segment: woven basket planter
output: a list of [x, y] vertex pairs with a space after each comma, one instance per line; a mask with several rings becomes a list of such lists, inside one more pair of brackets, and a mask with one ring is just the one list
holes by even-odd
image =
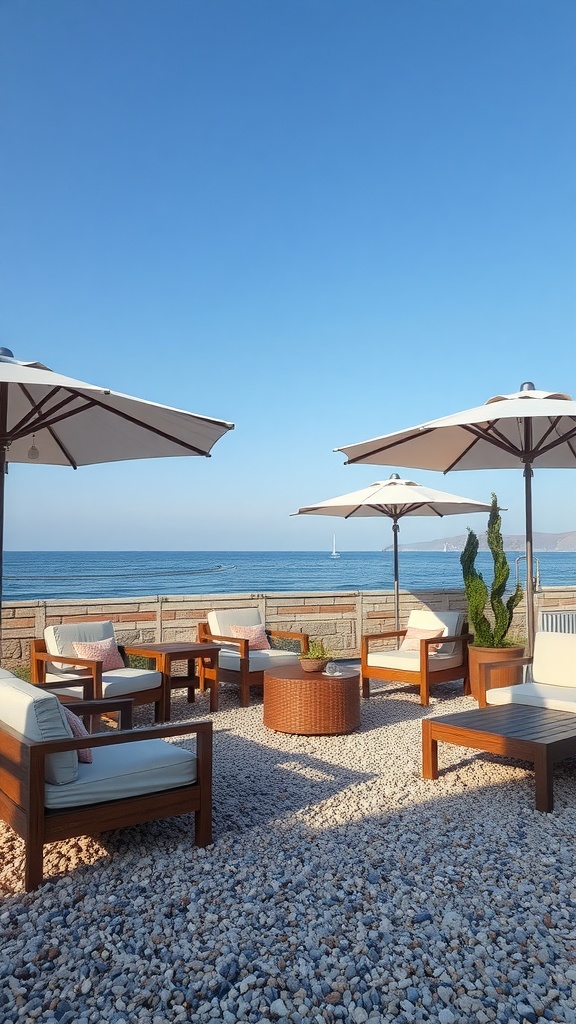
[[302, 670], [306, 672], [313, 673], [322, 672], [325, 668], [328, 662], [328, 659], [317, 659], [309, 658], [303, 659], [302, 657], [299, 661]]

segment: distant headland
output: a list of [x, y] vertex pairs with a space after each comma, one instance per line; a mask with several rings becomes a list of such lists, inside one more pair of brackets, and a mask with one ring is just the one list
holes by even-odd
[[[564, 552], [576, 551], [576, 531], [561, 533], [547, 533], [535, 532], [533, 536], [533, 551]], [[462, 551], [466, 542], [467, 534], [460, 535], [422, 542], [399, 545], [399, 550], [408, 551]], [[525, 539], [524, 534], [518, 535], [503, 535], [504, 547], [507, 552], [523, 552], [525, 548]], [[479, 551], [488, 551], [486, 536], [478, 534]], [[383, 550], [392, 550], [391, 545]]]

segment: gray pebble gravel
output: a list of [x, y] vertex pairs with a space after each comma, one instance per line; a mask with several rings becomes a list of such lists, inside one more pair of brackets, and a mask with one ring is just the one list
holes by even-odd
[[[427, 710], [420, 707], [414, 692], [390, 685], [362, 704], [362, 729], [347, 737], [296, 737], [273, 733], [263, 727], [261, 701], [240, 710], [235, 689], [222, 687], [221, 711], [210, 716], [205, 694], [188, 706], [183, 690], [173, 694], [173, 718], [210, 717], [214, 723], [214, 845], [202, 851], [192, 844], [192, 818], [171, 819], [94, 838], [81, 838], [45, 847], [45, 873], [52, 879], [31, 895], [23, 892], [23, 844], [6, 825], [0, 824], [0, 1021], [68, 1024], [271, 1021], [283, 1024], [454, 1022], [522, 1024], [543, 1021], [576, 1022], [576, 954], [574, 852], [576, 832], [576, 786], [573, 761], [555, 767], [555, 813], [546, 816], [535, 811], [533, 772], [529, 765], [440, 744], [441, 779], [433, 783], [420, 779], [421, 718], [475, 707], [455, 686], [439, 688]], [[137, 725], [149, 725], [149, 708], [137, 710]]]

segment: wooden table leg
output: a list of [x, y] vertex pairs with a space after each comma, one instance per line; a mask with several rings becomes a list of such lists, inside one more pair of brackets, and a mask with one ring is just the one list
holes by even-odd
[[438, 775], [438, 750], [437, 752], [438, 741], [432, 738], [432, 724], [430, 720], [423, 720], [422, 725], [422, 777], [426, 779], [437, 779]]
[[171, 661], [170, 656], [166, 654], [162, 654], [159, 660], [159, 664], [158, 668], [162, 675], [163, 703], [163, 708], [162, 713], [164, 722], [170, 722], [171, 706]]
[[187, 672], [188, 680], [193, 682], [188, 687], [187, 697], [188, 703], [195, 703], [196, 659], [188, 659], [187, 664]]
[[548, 813], [553, 811], [553, 763], [547, 746], [543, 744], [536, 744], [534, 750], [535, 794], [535, 805], [537, 810]]
[[210, 667], [211, 671], [210, 682], [210, 710], [213, 712], [218, 711], [219, 705], [219, 688], [218, 665], [218, 651], [216, 653], [210, 656]]

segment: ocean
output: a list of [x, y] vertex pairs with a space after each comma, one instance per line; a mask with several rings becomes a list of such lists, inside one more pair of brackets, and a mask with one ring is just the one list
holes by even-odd
[[[179, 594], [289, 592], [302, 591], [393, 590], [393, 570], [392, 553], [388, 551], [342, 551], [339, 558], [332, 558], [329, 552], [203, 551], [105, 551], [23, 552], [9, 551], [4, 553], [3, 600], [81, 599]], [[461, 589], [463, 585], [458, 552], [432, 552], [400, 551], [400, 588], [405, 589]], [[576, 586], [576, 552], [535, 552], [541, 586]], [[525, 584], [525, 562], [514, 551], [507, 555], [511, 570], [510, 585], [514, 585], [517, 572], [521, 583]], [[492, 560], [489, 552], [479, 552], [476, 565], [489, 581], [492, 577]]]

